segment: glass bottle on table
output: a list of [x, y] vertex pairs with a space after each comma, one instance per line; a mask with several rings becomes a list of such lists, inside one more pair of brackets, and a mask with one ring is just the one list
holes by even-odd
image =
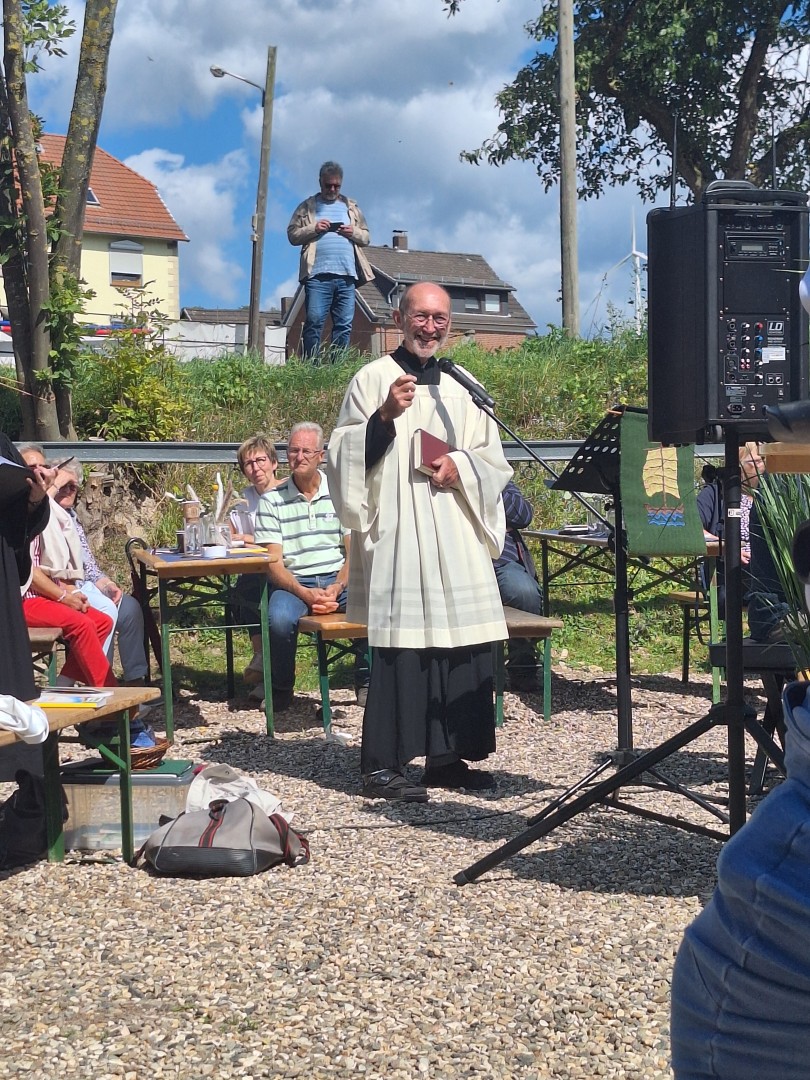
[[187, 502], [183, 504], [184, 520], [184, 550], [186, 555], [201, 555], [203, 541], [201, 521], [201, 505], [196, 502]]

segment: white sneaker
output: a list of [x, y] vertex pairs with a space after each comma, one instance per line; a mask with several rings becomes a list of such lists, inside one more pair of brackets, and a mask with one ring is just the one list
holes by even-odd
[[250, 662], [244, 669], [243, 676], [246, 682], [250, 684], [257, 684], [263, 682], [263, 659], [261, 653], [255, 653]]

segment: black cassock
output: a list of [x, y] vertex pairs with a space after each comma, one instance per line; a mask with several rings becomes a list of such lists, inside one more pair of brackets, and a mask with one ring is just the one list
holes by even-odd
[[[0, 694], [9, 694], [21, 700], [28, 700], [37, 696], [27, 628], [23, 616], [20, 585], [27, 580], [31, 569], [30, 542], [47, 524], [50, 511], [49, 501], [47, 497], [34, 507], [30, 506], [27, 492], [5, 497], [0, 491], [0, 628]], [[4, 433], [0, 432], [0, 455], [23, 466], [24, 462], [11, 441]]]

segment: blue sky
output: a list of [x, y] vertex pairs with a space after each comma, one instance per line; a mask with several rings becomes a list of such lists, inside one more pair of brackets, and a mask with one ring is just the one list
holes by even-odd
[[[297, 203], [316, 189], [320, 162], [335, 159], [345, 167], [344, 192], [357, 200], [369, 221], [373, 244], [391, 244], [393, 229], [407, 230], [410, 248], [483, 254], [498, 274], [516, 287], [518, 297], [542, 330], [560, 322], [558, 191], [544, 192], [530, 163], [513, 163], [501, 168], [463, 164], [458, 153], [478, 146], [498, 126], [494, 97], [532, 52], [523, 25], [537, 14], [537, 0], [466, 0], [460, 15], [448, 20], [439, 0], [235, 0], [223, 5], [202, 0], [120, 0], [99, 145], [153, 181], [190, 242], [181, 246], [181, 305], [237, 307], [248, 303], [250, 264], [250, 221], [255, 205], [261, 120], [260, 92], [231, 78], [215, 79], [208, 69], [214, 64], [263, 85], [268, 44], [278, 49], [262, 297], [264, 307], [295, 290], [298, 254], [286, 241], [286, 226]], [[583, 333], [591, 333], [607, 321], [607, 300], [626, 310], [633, 286], [628, 265], [604, 275], [630, 251], [632, 213], [643, 252], [645, 208], [629, 188], [579, 206], [580, 289]], [[48, 60], [46, 70], [28, 82], [32, 105], [52, 133], [66, 132], [78, 49], [78, 30], [65, 60]], [[84, 6], [67, 1], [80, 30]]]

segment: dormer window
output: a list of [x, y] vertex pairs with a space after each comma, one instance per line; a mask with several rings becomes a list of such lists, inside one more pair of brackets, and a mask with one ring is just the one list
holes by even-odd
[[88, 205], [97, 206], [101, 206], [100, 201], [94, 192], [92, 188], [88, 187], [86, 201]]

